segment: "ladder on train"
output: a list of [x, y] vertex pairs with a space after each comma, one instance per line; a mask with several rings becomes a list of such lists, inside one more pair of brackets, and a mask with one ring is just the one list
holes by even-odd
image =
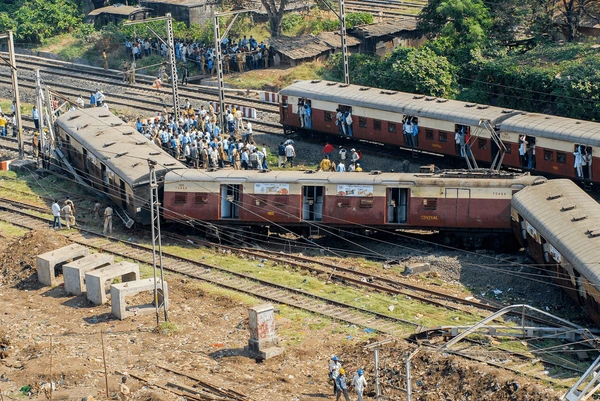
[[[493, 142], [497, 146], [498, 150], [490, 166], [490, 172], [494, 172], [499, 171], [502, 165], [503, 159], [506, 153], [507, 149], [503, 143], [499, 134], [495, 129], [490, 120], [485, 120], [483, 119], [479, 121], [478, 129], [479, 128], [488, 132]], [[466, 143], [463, 149], [463, 155], [466, 161], [469, 170], [473, 170], [478, 169], [477, 161], [471, 150], [471, 144], [475, 142], [475, 138], [479, 138], [477, 134], [478, 130], [477, 129], [471, 137], [470, 143]]]

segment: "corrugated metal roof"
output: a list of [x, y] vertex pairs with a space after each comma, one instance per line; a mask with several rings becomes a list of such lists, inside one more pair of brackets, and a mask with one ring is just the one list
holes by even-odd
[[332, 51], [335, 47], [330, 45], [326, 41], [314, 36], [299, 36], [297, 37], [284, 37], [270, 38], [268, 42], [275, 50], [283, 54], [293, 60], [299, 60], [316, 57], [326, 52]]
[[[339, 32], [322, 32], [317, 36], [322, 40], [331, 46], [337, 49], [341, 47], [341, 36]], [[361, 41], [353, 36], [347, 35], [346, 40], [347, 46], [352, 47], [361, 44]]]
[[416, 30], [417, 24], [417, 18], [409, 17], [404, 17], [397, 19], [373, 24], [357, 26], [349, 30], [349, 32], [355, 32], [360, 33], [360, 36], [365, 38], [372, 37], [378, 37], [397, 34], [402, 31], [412, 31]]
[[[571, 181], [563, 179], [549, 181], [543, 184], [526, 188], [516, 194], [513, 198], [512, 204], [522, 217], [528, 222], [570, 263], [600, 291], [600, 284], [598, 280], [600, 273], [600, 237], [593, 237], [588, 234], [588, 230], [600, 230], [600, 204]], [[583, 215], [588, 217], [579, 220]], [[575, 206], [574, 210], [569, 208]]]
[[148, 158], [157, 162], [156, 169], [157, 175], [164, 174], [167, 170], [185, 168], [185, 166], [176, 160], [123, 121], [102, 107], [80, 110], [72, 110], [61, 115], [57, 120], [57, 124], [64, 130], [77, 142], [86, 148], [88, 152], [101, 161], [131, 187], [148, 182], [149, 171]]
[[141, 0], [139, 4], [148, 4], [150, 7], [153, 4], [165, 4], [181, 6], [188, 7], [205, 6], [208, 2], [207, 1], [189, 0]]
[[94, 10], [89, 13], [88, 16], [96, 16], [103, 13], [107, 14], [122, 15], [129, 15], [140, 12], [146, 11], [150, 11], [150, 8], [141, 7], [127, 6], [123, 5], [121, 6], [117, 6], [113, 5], [113, 6], [102, 7]]
[[390, 173], [372, 174], [365, 172], [342, 173], [332, 172], [315, 172], [310, 174], [299, 171], [272, 171], [264, 173], [255, 171], [237, 170], [221, 170], [213, 172], [207, 172], [195, 169], [187, 169], [167, 173], [164, 184], [181, 181], [240, 183], [290, 183], [301, 182], [309, 186], [311, 182], [320, 184], [377, 185], [386, 185], [390, 186], [411, 183], [418, 186], [461, 187], [495, 187], [520, 189], [524, 186], [531, 185], [534, 181], [545, 180], [541, 177], [531, 176], [527, 174], [517, 175], [512, 178], [468, 178], [464, 177], [452, 178], [439, 174], [420, 174]]
[[477, 105], [453, 100], [447, 100], [408, 93], [383, 90], [376, 88], [363, 87], [356, 85], [346, 85], [335, 82], [321, 81], [298, 81], [280, 91], [280, 95], [303, 97], [310, 99], [316, 99], [344, 105], [365, 107], [397, 113], [437, 119], [444, 119], [460, 124], [477, 126], [482, 118], [489, 120], [494, 124], [515, 112], [508, 113], [501, 108], [489, 106], [480, 109]]

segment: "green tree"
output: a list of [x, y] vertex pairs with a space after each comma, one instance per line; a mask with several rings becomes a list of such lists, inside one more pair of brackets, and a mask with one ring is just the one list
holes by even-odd
[[574, 62], [568, 62], [566, 67], [561, 73], [556, 75], [552, 95], [556, 96], [556, 110], [558, 114], [580, 119], [600, 121], [600, 58], [596, 55], [591, 55], [582, 60]]
[[11, 7], [5, 5], [6, 12], [11, 16], [12, 24], [4, 16], [0, 16], [0, 30], [15, 29], [17, 38], [21, 41], [37, 43], [46, 38], [71, 31], [81, 25], [83, 17], [76, 0], [18, 0], [13, 3]]

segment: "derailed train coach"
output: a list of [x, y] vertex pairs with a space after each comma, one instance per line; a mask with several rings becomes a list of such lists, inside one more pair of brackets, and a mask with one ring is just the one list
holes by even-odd
[[600, 204], [570, 180], [559, 179], [526, 188], [516, 194], [512, 200], [511, 219], [515, 234], [523, 246], [527, 247], [531, 256], [540, 267], [545, 270], [562, 289], [585, 310], [596, 323], [600, 325]]
[[448, 244], [477, 247], [487, 240], [502, 242], [510, 231], [510, 202], [514, 193], [527, 186], [546, 179], [523, 174], [480, 175], [466, 172], [453, 172], [410, 174], [371, 172], [367, 173], [298, 172], [293, 171], [269, 172], [224, 170], [209, 172], [196, 170], [180, 170], [167, 173], [165, 177], [164, 204], [164, 218], [171, 222], [197, 221], [214, 225], [231, 225], [268, 228], [272, 232], [289, 230], [297, 233], [308, 234], [320, 230], [338, 229], [351, 232], [370, 230], [390, 230], [415, 228], [440, 231]]
[[174, 169], [182, 169], [186, 167], [130, 126], [104, 108], [95, 108], [70, 110], [56, 119], [58, 147], [62, 150], [69, 162], [76, 170], [92, 187], [105, 194], [117, 205], [127, 212], [136, 223], [146, 225], [151, 223], [149, 204], [150, 200], [150, 181], [148, 160], [153, 160], [162, 195], [162, 182], [167, 171]]

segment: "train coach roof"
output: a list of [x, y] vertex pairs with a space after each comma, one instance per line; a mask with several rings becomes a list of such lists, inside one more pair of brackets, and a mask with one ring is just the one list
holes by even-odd
[[91, 154], [101, 161], [124, 181], [132, 187], [147, 183], [149, 178], [148, 158], [157, 162], [156, 169], [157, 175], [161, 175], [171, 169], [185, 168], [184, 166], [129, 125], [102, 107], [72, 110], [61, 115], [57, 120], [57, 124], [86, 149]]
[[514, 185], [516, 190], [531, 184], [537, 180], [546, 180], [542, 177], [531, 176], [527, 174], [518, 175], [513, 178], [471, 178], [449, 173], [435, 174], [386, 173], [372, 174], [367, 172], [359, 173], [315, 172], [310, 174], [300, 171], [275, 171], [265, 172], [238, 170], [221, 170], [213, 172], [206, 172], [202, 170], [189, 169], [173, 171], [165, 175], [165, 183], [183, 181], [231, 183], [297, 183], [311, 185], [327, 184], [352, 185], [425, 185], [445, 187], [449, 186], [462, 187], [510, 187]]
[[512, 204], [516, 211], [528, 222], [569, 262], [585, 277], [589, 280], [599, 289], [598, 277], [600, 276], [600, 236], [595, 237], [589, 233], [589, 229], [600, 235], [600, 204], [586, 193], [570, 180], [561, 179], [548, 181], [547, 183], [526, 188], [514, 195]]
[[541, 136], [548, 138], [592, 146], [600, 146], [600, 123], [593, 122], [562, 117], [531, 113], [524, 113], [513, 117], [501, 123], [501, 130], [504, 132], [512, 132], [524, 135]]
[[496, 107], [463, 102], [401, 92], [390, 91], [353, 85], [346, 85], [335, 82], [321, 81], [298, 81], [280, 91], [280, 95], [302, 97], [312, 100], [320, 100], [345, 105], [369, 108], [397, 113], [437, 119], [445, 119], [460, 124], [475, 126], [479, 125], [480, 119], [489, 120], [494, 124], [517, 113], [512, 110], [506, 110]]

